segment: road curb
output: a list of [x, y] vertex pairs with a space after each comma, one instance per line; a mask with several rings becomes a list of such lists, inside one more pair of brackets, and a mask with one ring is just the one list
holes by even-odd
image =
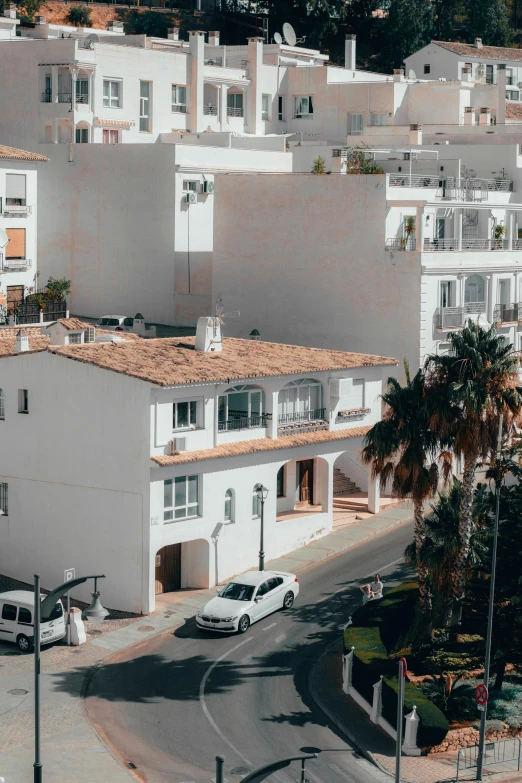
[[318, 694], [313, 684], [313, 677], [314, 669], [323, 658], [329, 653], [330, 649], [339, 643], [339, 639], [336, 639], [328, 645], [318, 658], [312, 665], [309, 670], [307, 679], [309, 692], [314, 702], [335, 726], [349, 741], [353, 745], [354, 749], [386, 775], [392, 780], [394, 777], [389, 771], [384, 768], [371, 752], [361, 747], [358, 741], [347, 726], [336, 718]]

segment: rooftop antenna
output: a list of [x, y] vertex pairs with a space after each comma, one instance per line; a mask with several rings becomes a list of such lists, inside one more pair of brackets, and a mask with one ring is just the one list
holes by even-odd
[[291, 24], [285, 22], [283, 25], [283, 33], [285, 40], [288, 45], [293, 47], [296, 46], [297, 40], [296, 34]]
[[225, 322], [225, 318], [237, 317], [241, 316], [239, 310], [229, 312], [225, 312], [223, 301], [223, 293], [218, 291], [215, 301], [213, 321], [214, 337], [216, 337], [218, 325], [224, 326]]
[[283, 41], [282, 36], [279, 32], [276, 32], [273, 37], [275, 43], [279, 45], [281, 45]]

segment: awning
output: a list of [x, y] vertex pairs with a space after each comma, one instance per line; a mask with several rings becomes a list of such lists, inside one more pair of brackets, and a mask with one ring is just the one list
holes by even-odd
[[94, 121], [96, 126], [100, 126], [112, 128], [121, 128], [128, 129], [136, 124], [134, 121], [121, 120], [113, 119], [105, 119], [96, 117]]

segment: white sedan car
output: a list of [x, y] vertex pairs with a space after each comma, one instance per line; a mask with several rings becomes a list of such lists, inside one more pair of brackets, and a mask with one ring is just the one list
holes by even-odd
[[211, 599], [198, 613], [196, 619], [198, 628], [212, 631], [245, 633], [251, 624], [280, 609], [290, 609], [299, 593], [299, 584], [296, 575], [284, 572], [262, 571], [251, 571], [237, 577], [218, 592], [217, 596]]

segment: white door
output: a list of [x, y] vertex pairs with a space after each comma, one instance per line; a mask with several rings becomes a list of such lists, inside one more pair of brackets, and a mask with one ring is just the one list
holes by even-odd
[[269, 590], [268, 595], [271, 611], [275, 611], [281, 608], [283, 605], [285, 590], [283, 578], [279, 577], [269, 579]]
[[16, 632], [17, 606], [6, 601], [5, 600], [1, 608], [0, 617], [0, 640], [7, 641], [16, 642]]
[[258, 588], [255, 598], [260, 599], [255, 605], [253, 610], [254, 620], [260, 619], [270, 612], [268, 593], [269, 589], [268, 580], [261, 584]]

